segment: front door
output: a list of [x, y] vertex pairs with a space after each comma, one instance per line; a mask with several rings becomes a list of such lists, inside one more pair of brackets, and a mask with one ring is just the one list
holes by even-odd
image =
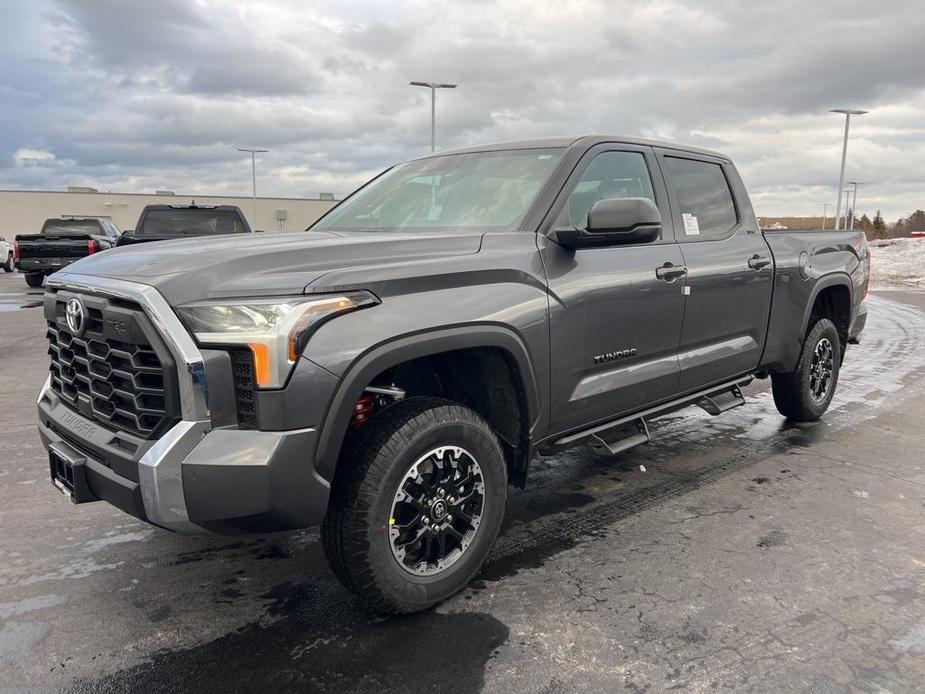
[[671, 198], [679, 245], [687, 268], [684, 318], [679, 351], [680, 374], [679, 391], [685, 393], [748, 373], [758, 366], [765, 341], [772, 291], [773, 265], [770, 249], [758, 229], [757, 221], [737, 172], [727, 161], [717, 158], [659, 150], [659, 160]]
[[663, 221], [662, 236], [653, 243], [571, 250], [562, 247], [541, 234], [537, 237], [550, 291], [551, 396], [550, 416], [551, 432], [558, 433], [606, 420], [675, 395], [679, 373], [677, 354], [682, 321], [682, 277], [656, 270], [666, 265], [683, 266], [683, 256], [674, 240], [668, 198], [651, 148], [616, 144], [593, 147], [582, 159], [553, 205], [548, 228], [565, 225], [586, 228], [588, 213], [596, 200], [624, 197], [648, 197], [659, 207]]

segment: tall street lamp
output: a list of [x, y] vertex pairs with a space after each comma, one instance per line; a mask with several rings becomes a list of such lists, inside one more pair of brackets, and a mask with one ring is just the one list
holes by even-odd
[[833, 109], [829, 112], [837, 113], [841, 113], [845, 115], [845, 126], [840, 175], [838, 187], [838, 195], [835, 222], [835, 229], [840, 229], [841, 203], [841, 193], [844, 183], [847, 149], [850, 121], [851, 115], [862, 115], [868, 113], [868, 111], [853, 109]]
[[824, 203], [823, 206], [823, 211], [822, 230], [826, 230], [825, 229], [827, 218], [827, 210], [830, 205], [830, 203]]
[[431, 152], [435, 152], [435, 111], [436, 89], [453, 89], [459, 86], [455, 84], [415, 81], [411, 81], [410, 86], [420, 86], [429, 88], [431, 91]]
[[256, 153], [265, 153], [269, 151], [268, 149], [252, 148], [237, 148], [237, 151], [250, 153], [252, 161], [252, 185], [253, 207], [253, 225], [256, 226], [257, 222], [257, 205], [256, 182], [256, 178], [255, 157]]
[[853, 230], [853, 224], [856, 214], [856, 210], [857, 190], [858, 186], [863, 184], [863, 182], [853, 181], [848, 181], [847, 184], [853, 187], [853, 196], [849, 215], [848, 228]]

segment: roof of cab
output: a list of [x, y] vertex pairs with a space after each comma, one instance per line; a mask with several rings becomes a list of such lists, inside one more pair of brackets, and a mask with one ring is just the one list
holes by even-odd
[[690, 146], [675, 142], [651, 140], [615, 135], [583, 135], [581, 136], [564, 136], [540, 138], [528, 140], [510, 141], [472, 146], [430, 153], [419, 158], [425, 158], [444, 155], [520, 149], [562, 148], [579, 145], [587, 148], [604, 143], [619, 143], [643, 146], [650, 146], [700, 154], [728, 160], [728, 156], [719, 152]]

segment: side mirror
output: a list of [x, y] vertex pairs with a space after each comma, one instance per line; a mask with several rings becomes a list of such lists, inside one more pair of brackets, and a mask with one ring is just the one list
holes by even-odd
[[658, 207], [648, 198], [614, 198], [596, 201], [588, 214], [587, 229], [577, 229], [573, 227], [554, 229], [550, 237], [559, 244], [571, 249], [644, 243], [649, 243], [659, 238], [662, 223]]
[[123, 230], [121, 234], [116, 238], [116, 247], [123, 245], [126, 241], [134, 236], [134, 230], [129, 229], [127, 230]]

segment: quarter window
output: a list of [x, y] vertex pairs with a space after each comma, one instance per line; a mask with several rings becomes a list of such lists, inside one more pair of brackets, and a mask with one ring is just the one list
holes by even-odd
[[644, 155], [639, 152], [625, 152], [612, 151], [601, 153], [593, 159], [568, 197], [566, 206], [559, 218], [559, 224], [566, 224], [583, 229], [587, 227], [588, 214], [595, 202], [605, 199], [641, 197], [655, 201], [653, 189]]
[[676, 157], [665, 157], [668, 187], [681, 214], [681, 227], [676, 236], [680, 242], [725, 238], [737, 223], [737, 214], [729, 185], [720, 165], [714, 163]]

